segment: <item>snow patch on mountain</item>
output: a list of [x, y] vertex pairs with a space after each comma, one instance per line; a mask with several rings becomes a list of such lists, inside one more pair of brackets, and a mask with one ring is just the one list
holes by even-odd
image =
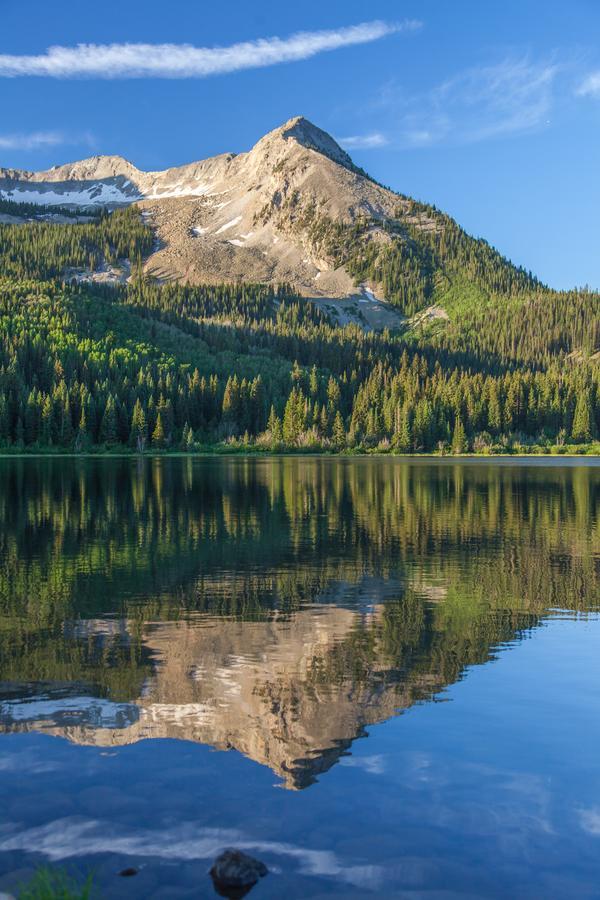
[[0, 189], [0, 198], [10, 201], [52, 206], [59, 205], [70, 205], [85, 206], [119, 204], [130, 203], [137, 199], [141, 199], [140, 195], [132, 195], [123, 191], [119, 186], [103, 183], [93, 183], [89, 188], [57, 190], [37, 188], [31, 183], [26, 187], [16, 187], [9, 189]]
[[221, 226], [215, 233], [217, 235], [222, 233], [227, 230], [228, 230], [238, 224], [242, 220], [242, 216], [240, 215]]
[[209, 193], [211, 186], [210, 184], [202, 184], [192, 187], [180, 184], [177, 184], [171, 187], [161, 190], [160, 188], [154, 187], [152, 191], [144, 195], [144, 199], [158, 199], [192, 197], [198, 197], [203, 196]]

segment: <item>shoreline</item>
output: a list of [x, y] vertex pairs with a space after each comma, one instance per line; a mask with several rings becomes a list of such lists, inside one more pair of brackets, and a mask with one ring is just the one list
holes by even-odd
[[600, 452], [578, 451], [577, 449], [562, 453], [541, 452], [489, 453], [442, 454], [433, 452], [396, 453], [390, 452], [362, 451], [330, 452], [319, 450], [312, 452], [306, 449], [273, 451], [263, 450], [207, 448], [203, 450], [189, 451], [151, 450], [141, 453], [132, 450], [122, 449], [113, 451], [105, 450], [92, 450], [83, 452], [47, 450], [39, 449], [29, 451], [9, 452], [0, 450], [0, 459], [143, 459], [174, 458], [181, 459], [190, 458], [239, 458], [254, 459], [303, 458], [348, 460], [357, 459], [378, 459], [459, 461], [528, 460], [560, 461], [565, 460], [600, 460]]

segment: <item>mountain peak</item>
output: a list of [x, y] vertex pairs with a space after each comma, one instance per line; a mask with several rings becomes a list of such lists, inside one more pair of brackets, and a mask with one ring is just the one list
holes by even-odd
[[346, 229], [357, 222], [373, 221], [372, 227], [361, 232], [361, 244], [384, 243], [392, 239], [375, 224], [394, 215], [399, 203], [398, 197], [362, 175], [349, 156], [328, 133], [303, 116], [294, 116], [261, 138], [249, 152], [226, 154], [160, 171], [143, 172], [118, 155], [98, 155], [41, 172], [0, 171], [0, 198], [49, 206], [90, 207], [114, 207], [140, 203], [158, 238], [145, 268], [150, 276], [160, 278], [178, 278], [190, 282], [243, 281], [294, 284], [299, 292], [312, 297], [350, 297], [360, 291], [352, 275], [338, 262], [336, 239], [347, 240]]
[[79, 161], [53, 167], [46, 173], [54, 180], [58, 178], [88, 180], [94, 178], [104, 179], [126, 174], [130, 174], [138, 171], [135, 166], [123, 157], [118, 155], [95, 155]]
[[277, 128], [267, 134], [258, 142], [257, 147], [278, 140], [292, 140], [303, 147], [320, 153], [349, 169], [355, 169], [354, 165], [350, 157], [328, 133], [314, 124], [303, 116], [294, 116]]

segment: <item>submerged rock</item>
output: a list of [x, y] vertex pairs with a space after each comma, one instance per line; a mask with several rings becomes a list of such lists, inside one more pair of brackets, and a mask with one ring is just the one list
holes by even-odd
[[268, 873], [267, 867], [260, 861], [236, 849], [228, 848], [217, 857], [210, 871], [214, 886], [219, 894], [232, 900], [236, 900], [246, 895], [259, 879]]

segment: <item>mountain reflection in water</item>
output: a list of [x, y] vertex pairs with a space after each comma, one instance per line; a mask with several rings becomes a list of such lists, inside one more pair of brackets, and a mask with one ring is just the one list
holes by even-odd
[[110, 747], [158, 737], [195, 741], [223, 750], [233, 748], [273, 770], [288, 788], [306, 788], [338, 761], [371, 724], [384, 721], [419, 702], [438, 697], [471, 665], [487, 662], [497, 649], [538, 625], [553, 610], [585, 611], [598, 605], [600, 470], [590, 467], [403, 462], [398, 460], [285, 459], [267, 460], [2, 460], [0, 575], [0, 727], [3, 732], [43, 731], [77, 743]]

